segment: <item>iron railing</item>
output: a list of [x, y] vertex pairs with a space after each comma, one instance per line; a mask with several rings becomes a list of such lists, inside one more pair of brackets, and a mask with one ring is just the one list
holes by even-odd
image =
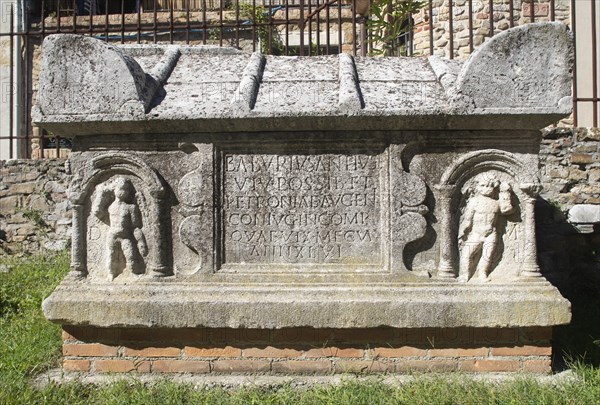
[[[56, 33], [77, 33], [116, 43], [157, 43], [212, 44], [236, 47], [248, 52], [259, 50], [267, 53], [306, 56], [347, 52], [357, 55], [371, 54], [384, 46], [374, 36], [364, 11], [368, 9], [368, 0], [243, 0], [0, 0], [1, 81], [0, 144], [0, 159], [61, 156], [62, 150], [70, 147], [69, 141], [41, 131], [31, 125], [30, 111], [35, 98], [39, 65], [39, 49], [44, 36]], [[439, 55], [450, 58], [465, 58], [486, 38], [514, 26], [535, 21], [560, 21], [570, 26], [576, 39], [576, 62], [574, 73], [572, 126], [598, 126], [597, 22], [600, 16], [594, 0], [424, 0], [419, 11], [405, 21], [406, 30], [387, 46], [386, 53], [413, 56]]]

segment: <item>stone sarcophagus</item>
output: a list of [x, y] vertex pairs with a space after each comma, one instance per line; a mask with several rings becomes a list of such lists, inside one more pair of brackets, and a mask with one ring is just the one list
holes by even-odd
[[243, 54], [231, 49], [156, 45], [116, 47], [87, 37], [71, 35], [52, 35], [44, 41], [38, 101], [34, 114], [38, 125], [59, 135], [76, 137], [68, 164], [73, 175], [69, 196], [73, 207], [72, 272], [43, 304], [47, 318], [70, 327], [162, 329], [364, 329], [384, 327], [401, 329], [514, 328], [550, 327], [570, 321], [570, 305], [542, 275], [537, 264], [534, 209], [540, 186], [538, 175], [539, 129], [571, 113], [571, 36], [562, 24], [545, 23], [513, 28], [487, 41], [465, 63], [434, 58], [356, 58], [346, 55], [300, 58]]

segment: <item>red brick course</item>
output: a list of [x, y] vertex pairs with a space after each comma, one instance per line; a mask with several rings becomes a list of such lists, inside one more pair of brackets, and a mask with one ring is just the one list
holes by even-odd
[[376, 360], [371, 360], [367, 361], [363, 360], [355, 361], [344, 360], [340, 360], [335, 362], [335, 372], [340, 373], [359, 373], [366, 374], [370, 373], [393, 372], [395, 371], [395, 364], [391, 362], [387, 362]]
[[155, 347], [137, 348], [133, 348], [125, 347], [123, 350], [123, 356], [128, 357], [176, 357], [180, 355], [180, 349], [173, 347]]
[[279, 374], [328, 374], [332, 372], [332, 363], [328, 360], [312, 360], [308, 361], [304, 360], [288, 360], [284, 361], [272, 362], [272, 372]]
[[91, 364], [90, 360], [67, 359], [66, 358], [63, 362], [63, 370], [67, 371], [78, 372], [86, 372], [90, 370], [90, 364]]
[[241, 357], [242, 350], [231, 346], [221, 347], [213, 347], [211, 348], [186, 346], [184, 349], [185, 356], [190, 357], [212, 357], [216, 358], [223, 357]]
[[483, 360], [464, 360], [460, 361], [460, 368], [462, 371], [475, 372], [512, 372], [520, 370], [520, 362], [517, 360], [497, 360], [485, 359]]
[[101, 344], [92, 343], [90, 344], [63, 344], [63, 355], [67, 357], [69, 356], [78, 357], [106, 357], [117, 356], [118, 347], [108, 346]]
[[94, 367], [96, 372], [110, 372], [114, 373], [135, 372], [143, 372], [145, 373], [150, 372], [150, 361], [138, 361], [119, 359], [108, 359], [106, 360], [94, 360]]
[[300, 356], [301, 352], [297, 350], [293, 349], [281, 348], [276, 348], [269, 346], [265, 348], [252, 348], [244, 349], [242, 353], [242, 357], [246, 357], [251, 358], [255, 357], [260, 358], [295, 358]]
[[492, 348], [491, 351], [492, 356], [550, 356], [552, 351], [551, 346], [518, 346], [514, 347], [504, 347]]
[[280, 330], [226, 329], [142, 329], [74, 327], [70, 326], [63, 333], [63, 370], [73, 372], [125, 372], [251, 374], [305, 374], [443, 372], [453, 371], [476, 372], [518, 372], [551, 373], [551, 328], [496, 329], [474, 328], [439, 329], [405, 329], [383, 328], [339, 330], [329, 329], [293, 328]]
[[545, 373], [543, 374], [551, 373], [552, 370], [551, 361], [550, 359], [544, 359], [542, 360], [525, 360], [523, 363], [523, 371], [533, 373]]
[[256, 373], [269, 372], [271, 368], [271, 360], [217, 360], [213, 362], [213, 371], [219, 373]]
[[397, 372], [446, 372], [456, 371], [458, 368], [458, 360], [443, 359], [445, 360], [437, 359], [420, 359], [418, 360], [404, 360], [397, 363], [396, 368]]
[[428, 354], [432, 357], [451, 357], [455, 358], [462, 357], [485, 357], [488, 355], [489, 349], [484, 347], [482, 348], [464, 348], [442, 349], [430, 349]]
[[427, 350], [408, 346], [402, 346], [404, 347], [390, 348], [392, 347], [375, 348], [371, 350], [371, 356], [376, 357], [388, 357], [392, 358], [405, 357], [422, 357], [427, 355]]
[[364, 351], [361, 349], [351, 348], [347, 348], [327, 347], [325, 348], [318, 348], [310, 349], [304, 352], [304, 358], [320, 358], [327, 357], [350, 358], [364, 358]]
[[156, 360], [152, 362], [152, 371], [162, 373], [210, 373], [210, 361], [184, 360]]

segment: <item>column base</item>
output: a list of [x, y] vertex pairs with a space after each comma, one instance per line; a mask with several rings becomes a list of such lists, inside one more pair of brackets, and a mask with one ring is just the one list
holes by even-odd
[[539, 270], [539, 269], [537, 270], [525, 270], [520, 273], [520, 276], [523, 277], [530, 277], [535, 278], [543, 276]]

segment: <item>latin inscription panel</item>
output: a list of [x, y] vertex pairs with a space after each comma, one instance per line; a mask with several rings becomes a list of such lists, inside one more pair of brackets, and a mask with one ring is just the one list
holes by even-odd
[[328, 153], [317, 154], [222, 153], [222, 265], [249, 264], [265, 265], [272, 264], [293, 264], [305, 266], [313, 264], [355, 266], [378, 265], [380, 269], [384, 259], [382, 252], [382, 186], [385, 182], [382, 169], [385, 165], [383, 154], [359, 152], [350, 154]]

